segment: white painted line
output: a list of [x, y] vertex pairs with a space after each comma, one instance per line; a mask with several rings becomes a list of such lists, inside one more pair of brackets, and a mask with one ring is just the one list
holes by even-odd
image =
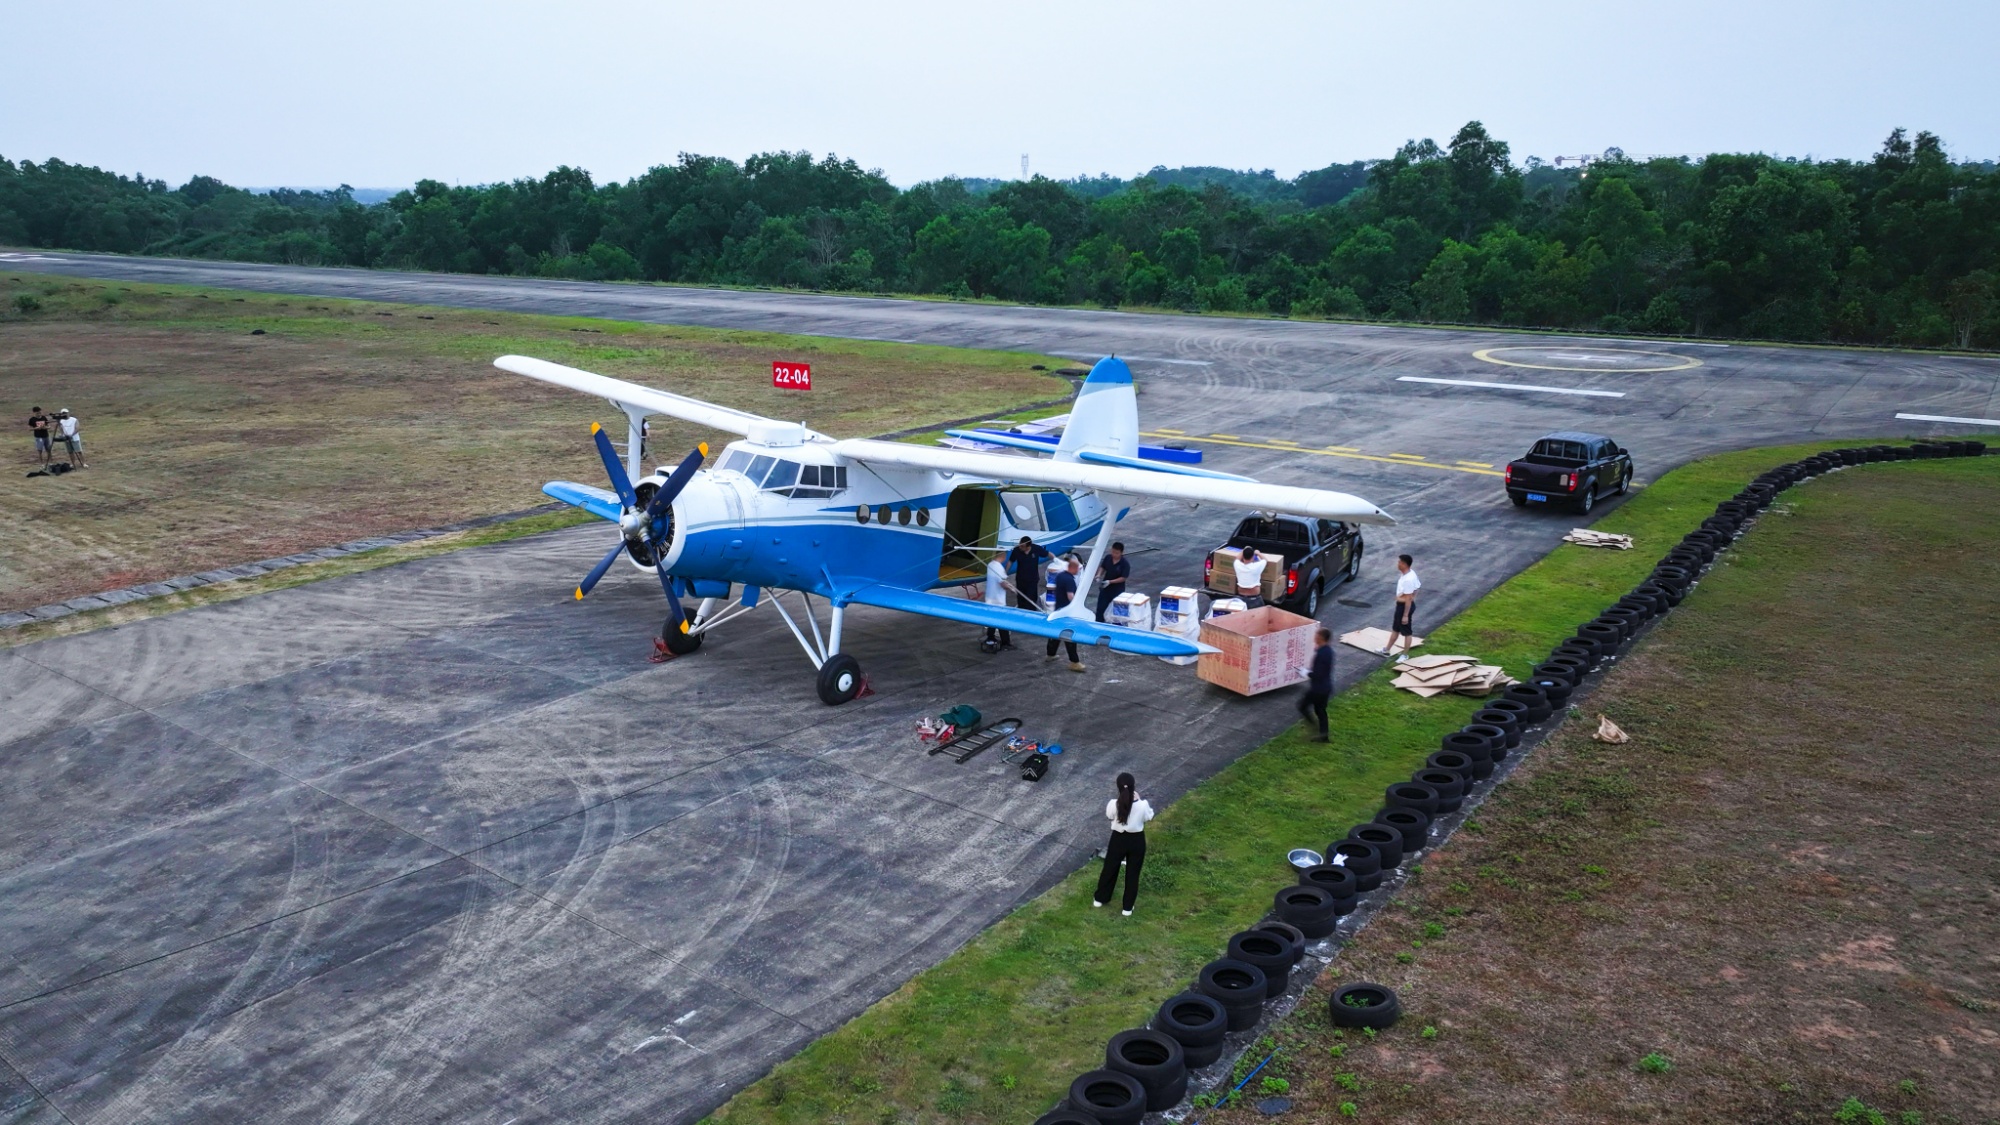
[[2000, 427], [2000, 419], [1950, 416], [1942, 416], [1908, 413], [1897, 413], [1894, 418], [1901, 420], [1948, 423], [1971, 425]]
[[1541, 393], [1549, 393], [1580, 396], [1620, 398], [1625, 397], [1625, 392], [1618, 392], [1479, 381], [1404, 376], [1397, 379], [1402, 382], [1406, 382]]
[[[1212, 361], [1203, 361], [1130, 355], [1119, 355], [1115, 357], [1128, 361], [1159, 363], [1183, 365], [1210, 366]], [[1095, 352], [1088, 353], [1073, 351], [1064, 351], [1056, 350], [1043, 353], [1053, 355], [1076, 358], [1093, 359], [1107, 358], [1107, 353]]]

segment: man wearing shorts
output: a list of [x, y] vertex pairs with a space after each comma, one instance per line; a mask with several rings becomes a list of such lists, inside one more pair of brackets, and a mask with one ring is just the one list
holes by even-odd
[[1407, 553], [1398, 556], [1397, 567], [1399, 574], [1396, 586], [1395, 608], [1389, 645], [1383, 650], [1384, 655], [1394, 657], [1398, 640], [1402, 645], [1402, 654], [1407, 657], [1411, 649], [1415, 598], [1422, 585], [1413, 568], [1413, 557]]
[[37, 405], [32, 411], [28, 423], [33, 433], [39, 464], [48, 465], [52, 459], [52, 448], [50, 432], [50, 417]]
[[70, 463], [73, 468], [88, 468], [87, 463], [83, 459], [83, 445], [78, 420], [66, 409], [58, 411], [56, 418], [58, 430], [66, 445]]

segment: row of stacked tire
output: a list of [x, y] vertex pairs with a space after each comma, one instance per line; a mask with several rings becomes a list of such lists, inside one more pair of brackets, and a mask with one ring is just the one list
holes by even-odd
[[[1120, 1032], [1107, 1045], [1105, 1065], [1074, 1080], [1065, 1106], [1040, 1118], [1035, 1125], [1136, 1125], [1144, 1114], [1172, 1108], [1185, 1097], [1190, 1073], [1218, 1061], [1228, 1033], [1249, 1030], [1261, 1021], [1266, 1003], [1283, 995], [1309, 941], [1326, 936], [1394, 871], [1429, 845], [1433, 821], [1459, 810], [1471, 792], [1519, 747], [1524, 732], [1564, 713], [1573, 691], [1649, 622], [1677, 605], [1721, 549], [1784, 488], [1835, 468], [1878, 461], [1984, 455], [1982, 442], [1952, 442], [1832, 450], [1770, 471], [1728, 500], [1662, 559], [1644, 582], [1561, 644], [1529, 676], [1473, 715], [1468, 725], [1449, 735], [1410, 780], [1387, 787], [1384, 808], [1328, 846], [1324, 863], [1300, 870], [1297, 881], [1274, 896], [1274, 918], [1230, 937], [1225, 956], [1204, 966], [1192, 988], [1165, 1001], [1148, 1027]], [[1351, 983], [1329, 997], [1329, 1015], [1335, 1026], [1388, 1028], [1401, 1014], [1394, 991], [1371, 983]]]

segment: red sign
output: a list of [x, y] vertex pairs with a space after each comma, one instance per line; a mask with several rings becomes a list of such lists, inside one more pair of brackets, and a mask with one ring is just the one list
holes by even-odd
[[774, 361], [772, 365], [772, 384], [774, 388], [781, 389], [804, 390], [808, 391], [812, 389], [811, 364]]

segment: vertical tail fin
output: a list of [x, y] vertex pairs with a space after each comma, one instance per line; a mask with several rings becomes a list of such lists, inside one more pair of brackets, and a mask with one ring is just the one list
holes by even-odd
[[1079, 450], [1086, 449], [1128, 457], [1138, 456], [1138, 421], [1132, 373], [1125, 362], [1115, 357], [1107, 357], [1097, 362], [1079, 390], [1057, 450], [1056, 459], [1074, 461]]

